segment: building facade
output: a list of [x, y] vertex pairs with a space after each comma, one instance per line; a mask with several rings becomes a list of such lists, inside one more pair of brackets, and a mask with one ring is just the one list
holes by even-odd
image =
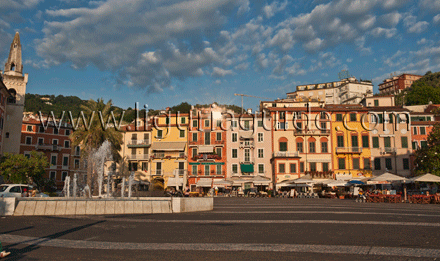
[[385, 95], [393, 95], [397, 94], [410, 87], [414, 81], [418, 80], [422, 77], [421, 75], [407, 74], [402, 74], [398, 76], [392, 76], [389, 78], [385, 79], [382, 83], [378, 85], [379, 87], [379, 93]]

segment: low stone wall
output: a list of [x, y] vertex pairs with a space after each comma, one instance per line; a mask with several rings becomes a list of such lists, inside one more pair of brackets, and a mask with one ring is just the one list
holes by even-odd
[[146, 198], [124, 199], [88, 199], [44, 198], [17, 198], [18, 204], [11, 204], [16, 208], [11, 210], [14, 216], [37, 216], [80, 215], [102, 215], [125, 214], [144, 214], [167, 213], [175, 213], [199, 211], [209, 211], [213, 209], [213, 198], [165, 198]]
[[16, 203], [16, 198], [12, 197], [7, 197], [5, 198], [0, 198], [0, 216], [10, 216], [14, 214], [15, 207]]

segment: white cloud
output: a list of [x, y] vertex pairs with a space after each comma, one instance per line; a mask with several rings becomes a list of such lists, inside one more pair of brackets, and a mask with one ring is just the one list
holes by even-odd
[[233, 71], [231, 70], [227, 70], [217, 67], [215, 67], [214, 66], [213, 71], [211, 75], [215, 77], [224, 77], [228, 75], [232, 75], [233, 73]]
[[346, 61], [348, 63], [350, 63], [354, 60], [351, 58], [347, 58]]
[[267, 5], [263, 7], [263, 12], [266, 17], [266, 18], [270, 18], [276, 15], [274, 14], [283, 10], [287, 7], [288, 3], [287, 0], [282, 3], [280, 3], [277, 1], [272, 2], [270, 5]]
[[432, 12], [436, 12], [440, 11], [440, 1], [438, 0], [421, 0], [419, 3], [420, 7], [424, 9]]
[[395, 28], [388, 29], [386, 28], [377, 27], [370, 32], [372, 36], [377, 37], [381, 37], [392, 38], [397, 33], [397, 29]]
[[427, 38], [423, 38], [417, 41], [417, 43], [418, 45], [431, 44], [434, 42], [431, 40], [425, 39]]
[[393, 12], [391, 13], [385, 14], [380, 17], [380, 22], [385, 26], [390, 27], [394, 27], [398, 24], [402, 17], [403, 16], [399, 13], [397, 12]]
[[417, 22], [416, 17], [411, 15], [408, 16], [404, 18], [404, 24], [407, 28], [407, 32], [410, 33], [420, 33], [427, 29], [429, 23], [425, 21], [421, 21]]
[[273, 36], [274, 37], [267, 42], [271, 46], [277, 46], [283, 51], [288, 51], [294, 46], [295, 42], [293, 39], [293, 32], [290, 28], [285, 28], [280, 30]]
[[433, 22], [435, 23], [439, 23], [440, 21], [440, 14], [437, 14], [437, 15], [433, 17]]

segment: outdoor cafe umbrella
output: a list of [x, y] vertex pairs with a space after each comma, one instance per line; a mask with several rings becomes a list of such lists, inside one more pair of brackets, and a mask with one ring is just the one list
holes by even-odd
[[365, 183], [359, 180], [351, 180], [347, 183], [350, 185], [365, 185]]
[[[388, 182], [397, 181], [401, 181], [405, 182], [407, 179], [403, 177], [399, 176], [387, 172], [379, 176], [375, 177], [369, 180], [372, 181], [390, 181]], [[404, 186], [404, 199], [406, 202], [407, 198], [407, 195], [406, 186]]]
[[412, 178], [411, 177], [410, 181], [415, 182], [440, 182], [440, 177], [429, 173], [426, 174]]

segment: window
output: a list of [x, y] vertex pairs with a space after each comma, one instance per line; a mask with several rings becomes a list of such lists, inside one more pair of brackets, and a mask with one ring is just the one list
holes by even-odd
[[339, 169], [345, 169], [345, 158], [340, 158], [339, 157], [338, 162]]
[[279, 173], [285, 173], [285, 164], [284, 163], [280, 163], [279, 166]]
[[280, 118], [281, 120], [285, 120], [285, 112], [280, 112]]
[[68, 136], [70, 135], [70, 130], [65, 130], [65, 135]]
[[158, 139], [162, 139], [163, 137], [163, 130], [157, 130], [157, 137]]
[[137, 162], [130, 162], [129, 165], [129, 171], [136, 171], [138, 170], [138, 166]]
[[31, 145], [32, 143], [32, 137], [26, 137], [25, 143], [28, 145]]
[[57, 139], [53, 139], [52, 142], [53, 145], [58, 145], [58, 140]]
[[39, 131], [40, 133], [44, 133], [45, 131], [44, 127], [43, 126], [39, 126]]
[[384, 137], [384, 147], [389, 148], [391, 147], [391, 138], [389, 137]]
[[238, 157], [238, 153], [237, 149], [232, 149], [232, 158], [237, 158]]
[[258, 173], [264, 173], [264, 164], [258, 164]]
[[205, 166], [204, 170], [205, 176], [209, 176], [210, 175], [209, 170], [210, 172], [210, 165], [205, 165]]
[[65, 181], [66, 176], [67, 178], [68, 172], [67, 171], [63, 171], [62, 174], [62, 181]]
[[344, 147], [344, 137], [342, 135], [338, 135], [337, 138], [337, 147], [341, 148]]
[[210, 126], [210, 121], [208, 120], [203, 121], [205, 122], [205, 125], [203, 126], [208, 127]]
[[185, 136], [185, 130], [180, 130], [180, 138], [184, 138]]
[[311, 153], [315, 153], [316, 152], [315, 143], [316, 142], [309, 142], [309, 152]]
[[148, 170], [148, 162], [142, 162], [142, 171], [147, 172]]
[[370, 163], [370, 159], [366, 158], [364, 158], [363, 161], [364, 165], [364, 169], [368, 170], [371, 169]]
[[26, 128], [27, 133], [28, 132], [32, 132], [33, 130], [33, 126], [31, 125], [27, 125]]
[[264, 149], [258, 149], [258, 158], [264, 158]]
[[29, 159], [30, 158], [30, 154], [25, 152], [24, 155], [25, 157]]
[[194, 156], [195, 158], [198, 154], [198, 152], [197, 148], [193, 148], [192, 151], [193, 158]]
[[195, 128], [198, 127], [198, 120], [193, 120], [192, 122], [192, 126]]
[[326, 142], [321, 142], [321, 152], [323, 153], [327, 153], [328, 151], [328, 143]]
[[358, 148], [359, 146], [358, 141], [358, 137], [357, 135], [353, 135], [351, 136], [352, 146], [354, 148]]
[[374, 105], [375, 107], [379, 106], [379, 101], [378, 100], [374, 100]]
[[359, 158], [353, 158], [353, 169], [357, 170], [360, 169], [360, 163]]
[[58, 128], [54, 128], [53, 130], [53, 134], [59, 134], [59, 129]]
[[238, 173], [238, 165], [236, 164], [232, 164], [232, 173], [234, 173], [234, 174]]
[[401, 144], [402, 148], [408, 148], [408, 138], [406, 136], [402, 136], [404, 137], [401, 137]]
[[321, 122], [321, 133], [326, 133], [327, 131], [326, 127], [327, 129], [326, 125], [327, 126], [326, 122]]
[[75, 159], [74, 162], [74, 168], [79, 168], [80, 161], [78, 160], [80, 159]]
[[417, 135], [417, 127], [413, 127], [413, 134], [416, 135]]
[[297, 151], [301, 153], [303, 153], [303, 142], [297, 142]]
[[412, 148], [413, 150], [417, 150], [418, 148], [418, 142], [417, 141], [413, 141], [412, 144]]
[[379, 148], [379, 137], [372, 137], [373, 147], [374, 148]]
[[392, 162], [391, 158], [385, 158], [385, 166], [387, 170], [392, 170]]
[[65, 140], [64, 143], [64, 147], [66, 148], [70, 148], [70, 141], [69, 140]]
[[310, 164], [310, 171], [315, 172], [316, 172], [316, 164], [317, 163], [313, 162], [311, 163]]
[[409, 170], [409, 159], [407, 158], [403, 158], [403, 169], [405, 170]]
[[238, 134], [236, 133], [232, 133], [232, 142], [237, 142], [238, 138]]
[[64, 156], [63, 159], [63, 166], [68, 166], [69, 158], [68, 156]]
[[282, 151], [287, 151], [287, 142], [279, 142], [279, 150]]
[[304, 162], [300, 162], [300, 173], [304, 173]]
[[258, 121], [258, 127], [263, 127], [263, 121]]
[[425, 127], [420, 127], [420, 135], [426, 135], [426, 132]]
[[[278, 122], [277, 124], [277, 126], [278, 124], [277, 129], [285, 130], [288, 129], [288, 122]], [[299, 122], [297, 125], [300, 125]], [[299, 129], [301, 129], [300, 126], [299, 127]]]
[[362, 138], [362, 144], [363, 148], [369, 148], [369, 137], [367, 135], [363, 135]]
[[216, 135], [216, 139], [217, 141], [221, 141], [222, 139], [222, 133], [221, 132], [217, 132]]
[[420, 144], [421, 148], [427, 148], [427, 145], [428, 147], [427, 141], [420, 141]]
[[234, 128], [236, 128], [238, 126], [238, 122], [234, 120], [234, 121], [231, 122], [231, 126]]
[[192, 165], [192, 173], [190, 173], [194, 176], [197, 176], [197, 170], [198, 166], [196, 165]]
[[185, 124], [186, 122], [186, 118], [185, 117], [181, 117], [181, 124]]
[[263, 142], [264, 137], [263, 139], [263, 133], [258, 133], [258, 142]]
[[336, 121], [342, 122], [343, 121], [343, 117], [342, 114], [336, 114]]
[[210, 141], [211, 137], [211, 133], [209, 132], [205, 132], [205, 145], [209, 145], [212, 143]]
[[220, 147], [221, 148], [216, 148], [216, 154], [220, 157], [222, 157], [222, 148]]
[[55, 180], [56, 178], [56, 172], [55, 171], [51, 171], [49, 176], [51, 180]]
[[250, 149], [245, 149], [244, 152], [244, 161], [246, 162], [250, 162]]
[[389, 121], [389, 123], [393, 123], [393, 120], [394, 116], [391, 112], [388, 117]]
[[51, 165], [57, 165], [57, 156], [56, 155], [52, 155], [51, 158]]
[[325, 172], [329, 171], [329, 163], [322, 163], [322, 171]]
[[291, 163], [290, 166], [290, 173], [296, 173], [297, 172], [296, 165], [295, 163]]
[[198, 138], [198, 137], [197, 133], [193, 133], [192, 136], [192, 141], [197, 142]]
[[38, 145], [43, 145], [44, 143], [44, 138], [38, 138]]
[[222, 165], [217, 165], [216, 168], [216, 175], [222, 175]]
[[356, 113], [350, 113], [350, 121], [354, 122], [355, 120], [356, 122], [357, 118]]

